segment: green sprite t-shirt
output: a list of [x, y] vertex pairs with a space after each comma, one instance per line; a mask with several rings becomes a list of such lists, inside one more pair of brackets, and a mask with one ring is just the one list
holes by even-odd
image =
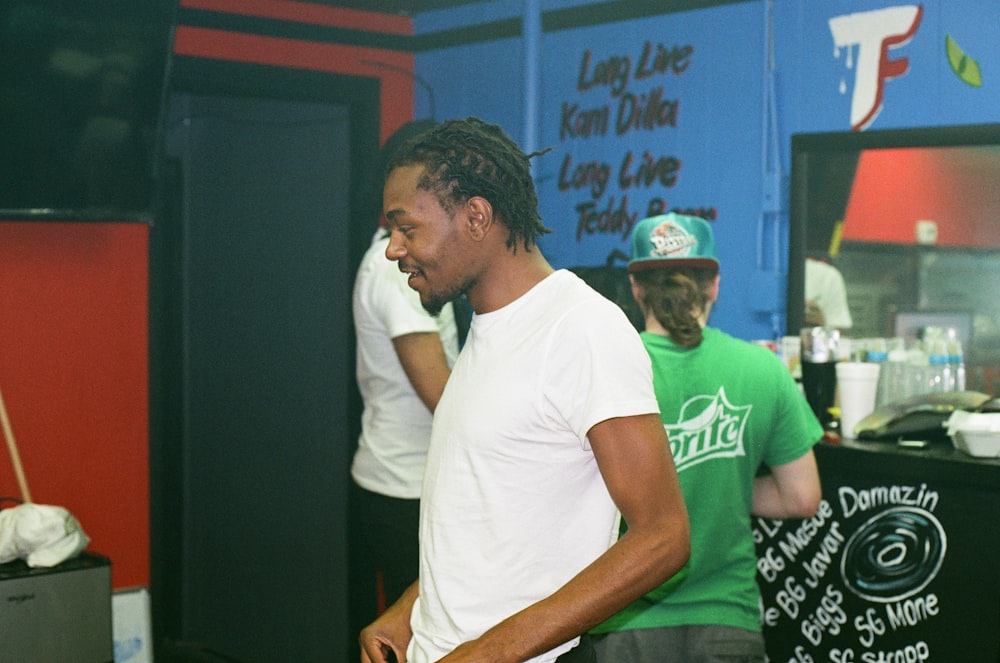
[[665, 336], [644, 332], [641, 337], [652, 360], [655, 391], [688, 510], [691, 527], [691, 558], [679, 574], [594, 629], [594, 633], [682, 625], [725, 625], [760, 631], [759, 592], [756, 583], [756, 559], [750, 520], [753, 479], [760, 466], [778, 466], [800, 458], [821, 438], [822, 429], [784, 364], [771, 351], [730, 336], [715, 328], [705, 328], [702, 343], [695, 349], [682, 349]]

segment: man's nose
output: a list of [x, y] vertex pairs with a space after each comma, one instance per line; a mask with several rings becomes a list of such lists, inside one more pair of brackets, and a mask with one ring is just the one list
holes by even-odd
[[402, 244], [399, 231], [390, 230], [389, 241], [386, 248], [385, 253], [386, 258], [390, 260], [396, 261], [405, 255], [405, 249]]

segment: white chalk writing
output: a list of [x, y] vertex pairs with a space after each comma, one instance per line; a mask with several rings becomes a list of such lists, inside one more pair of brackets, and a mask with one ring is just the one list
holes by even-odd
[[859, 511], [866, 511], [892, 505], [898, 505], [911, 506], [932, 511], [936, 508], [939, 498], [937, 491], [929, 490], [926, 484], [922, 484], [918, 487], [897, 485], [877, 487], [865, 490], [860, 490], [846, 486], [839, 487], [838, 494], [841, 508], [845, 518], [849, 518]]
[[931, 585], [947, 553], [947, 538], [943, 526], [933, 512], [940, 504], [941, 495], [924, 483], [917, 485], [838, 486], [832, 501], [822, 500], [815, 516], [794, 522], [757, 517], [752, 520], [752, 532], [757, 551], [757, 568], [762, 594], [760, 617], [764, 628], [791, 628], [798, 633], [771, 659], [789, 663], [923, 663], [931, 658], [931, 645], [914, 637], [907, 642], [906, 633], [927, 639], [926, 625], [942, 613], [941, 600]]

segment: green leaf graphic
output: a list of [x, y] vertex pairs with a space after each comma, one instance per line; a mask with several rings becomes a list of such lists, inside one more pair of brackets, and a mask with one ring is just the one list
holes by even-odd
[[975, 87], [981, 87], [982, 83], [982, 78], [979, 66], [977, 61], [968, 56], [948, 34], [945, 41], [947, 58], [952, 69], [959, 78], [964, 82]]

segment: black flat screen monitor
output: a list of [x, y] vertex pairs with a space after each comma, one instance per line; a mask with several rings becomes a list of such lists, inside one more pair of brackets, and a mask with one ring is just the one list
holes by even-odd
[[39, 214], [64, 214], [68, 216], [118, 216], [151, 210], [153, 195], [153, 174], [163, 94], [176, 0], [13, 0], [0, 5], [0, 205], [4, 216], [30, 217]]
[[[917, 151], [925, 160], [935, 162], [942, 171], [942, 179], [977, 181], [986, 180], [987, 184], [969, 195], [995, 200], [993, 183], [1000, 161], [1000, 124], [987, 124], [874, 131], [798, 134], [792, 135], [788, 280], [787, 289], [787, 333], [797, 336], [804, 323], [804, 264], [807, 256], [820, 257], [826, 255], [837, 232], [835, 228], [838, 221], [843, 220], [852, 197], [856, 174], [864, 157], [897, 150]], [[949, 258], [951, 253], [982, 251], [975, 241], [962, 247], [928, 246], [912, 238], [904, 244], [867, 243], [871, 261], [887, 272], [902, 265], [910, 254], [918, 257], [931, 249], [940, 249], [939, 253]], [[903, 182], [896, 183], [896, 174], [887, 169], [877, 177], [886, 192], [883, 198], [890, 211], [894, 202], [903, 201], [916, 193]], [[914, 301], [895, 302], [897, 310], [913, 310], [925, 308], [914, 294]], [[989, 237], [996, 237], [995, 218], [981, 220]], [[921, 275], [915, 272], [910, 280], [917, 286]], [[865, 219], [866, 224], [880, 224], [880, 218]], [[970, 164], [977, 164], [978, 172], [969, 172]], [[878, 256], [879, 245], [885, 248], [884, 255]], [[879, 335], [887, 335], [892, 331], [884, 328]], [[862, 245], [844, 240], [855, 248]]]

